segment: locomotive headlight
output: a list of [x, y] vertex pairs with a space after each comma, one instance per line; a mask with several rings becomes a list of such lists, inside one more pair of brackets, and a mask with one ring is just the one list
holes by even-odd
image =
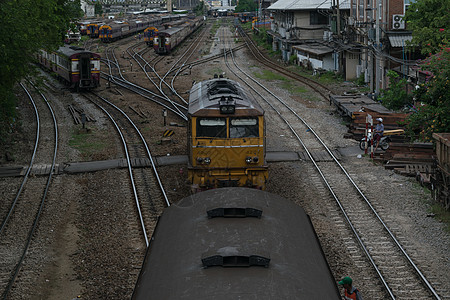
[[235, 106], [233, 105], [224, 105], [220, 107], [220, 112], [223, 114], [233, 114], [235, 111]]
[[197, 157], [197, 159], [196, 159], [198, 164], [209, 164], [211, 163], [211, 159], [208, 157], [202, 158], [204, 157]]
[[223, 114], [234, 114], [235, 112], [235, 105], [233, 104], [229, 104], [225, 105], [220, 105], [220, 113]]
[[247, 164], [258, 163], [259, 159], [259, 158], [255, 156], [256, 157], [251, 157], [249, 156], [245, 158], [245, 160]]

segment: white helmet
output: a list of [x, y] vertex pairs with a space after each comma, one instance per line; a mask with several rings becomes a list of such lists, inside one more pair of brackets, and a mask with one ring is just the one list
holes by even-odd
[[375, 120], [382, 122], [383, 122], [383, 119], [382, 118], [378, 118]]

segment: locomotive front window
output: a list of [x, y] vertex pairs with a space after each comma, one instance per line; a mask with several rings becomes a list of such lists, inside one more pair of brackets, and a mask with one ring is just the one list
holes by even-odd
[[227, 132], [226, 119], [224, 118], [198, 118], [197, 121], [197, 129], [196, 136], [199, 137], [211, 137], [226, 138], [227, 136]]
[[256, 118], [236, 118], [230, 120], [230, 138], [236, 138], [255, 137], [259, 137], [258, 119]]

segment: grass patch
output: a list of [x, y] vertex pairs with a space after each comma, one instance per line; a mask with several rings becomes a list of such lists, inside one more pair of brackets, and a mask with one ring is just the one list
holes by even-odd
[[300, 86], [296, 84], [296, 82], [281, 75], [277, 73], [272, 72], [268, 70], [263, 70], [259, 72], [253, 72], [254, 76], [260, 79], [271, 81], [275, 81], [276, 80], [281, 81], [280, 87], [288, 91], [293, 94], [305, 93], [309, 91], [303, 86]]
[[429, 216], [434, 218], [440, 222], [444, 224], [444, 230], [448, 233], [450, 233], [450, 211], [448, 211], [439, 203], [438, 203], [430, 199], [433, 199], [432, 192], [428, 188], [421, 186], [418, 182], [414, 182], [413, 185], [416, 189], [421, 189], [425, 193], [425, 197], [421, 198], [424, 203], [429, 205], [429, 207], [428, 211], [430, 214]]
[[308, 70], [304, 68], [297, 65], [290, 65], [289, 64], [288, 69], [293, 72], [320, 83], [325, 85], [332, 84], [338, 84], [344, 82], [344, 80], [340, 75], [333, 73], [335, 72], [329, 71], [325, 72], [325, 73], [313, 75], [313, 71], [312, 70]]
[[276, 80], [287, 81], [289, 80], [285, 77], [277, 73], [267, 70], [263, 70], [260, 72], [254, 72], [254, 76], [260, 79], [269, 80]]
[[329, 71], [322, 74], [314, 76], [314, 78], [324, 85], [328, 84], [337, 83], [341, 83], [344, 81], [342, 77], [334, 73], [334, 72]]
[[309, 91], [303, 86], [296, 85], [294, 81], [288, 80], [290, 81], [283, 82], [281, 85], [282, 88], [289, 91], [290, 93], [295, 94], [305, 93]]
[[442, 206], [442, 205], [438, 203], [435, 203], [431, 205], [430, 211], [434, 216], [434, 217], [445, 225], [445, 231], [448, 233], [450, 233], [450, 211], [446, 211]]
[[211, 33], [212, 36], [215, 36], [218, 29], [221, 25], [217, 19], [216, 22], [213, 23], [211, 29], [210, 33]]
[[79, 128], [81, 129], [76, 129], [69, 141], [69, 146], [70, 146], [80, 151], [81, 155], [84, 159], [95, 159], [99, 154], [103, 152], [107, 152], [107, 149], [112, 146], [105, 138], [101, 138], [105, 136], [102, 132], [97, 131], [94, 129], [88, 129], [88, 130]]
[[217, 74], [218, 75], [223, 74], [224, 72], [221, 68], [217, 67], [216, 67], [209, 69], [206, 73], [212, 77]]

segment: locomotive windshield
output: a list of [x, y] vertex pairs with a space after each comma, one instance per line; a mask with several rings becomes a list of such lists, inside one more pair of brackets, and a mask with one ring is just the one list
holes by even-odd
[[236, 118], [234, 119], [230, 119], [230, 138], [234, 138], [255, 137], [259, 137], [258, 122], [257, 118]]
[[225, 138], [227, 137], [226, 124], [226, 119], [224, 118], [198, 118], [197, 121], [197, 129], [196, 136], [199, 137], [212, 137]]
[[197, 130], [196, 135], [197, 137], [220, 138], [242, 138], [259, 137], [258, 118], [231, 118], [229, 126], [229, 135], [227, 135], [227, 118], [197, 118]]

